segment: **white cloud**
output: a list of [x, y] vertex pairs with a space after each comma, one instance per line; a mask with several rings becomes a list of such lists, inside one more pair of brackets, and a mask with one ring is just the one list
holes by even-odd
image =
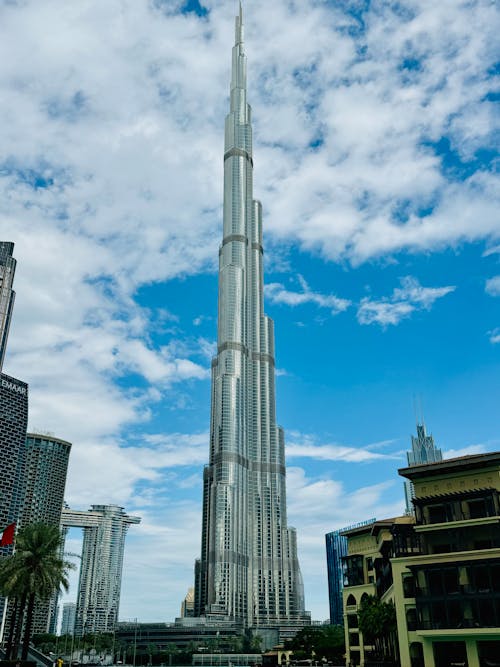
[[324, 295], [310, 290], [308, 285], [303, 276], [299, 275], [297, 277], [302, 289], [301, 293], [288, 290], [280, 283], [272, 283], [265, 285], [265, 295], [271, 303], [280, 304], [285, 304], [293, 307], [309, 303], [317, 304], [317, 306], [330, 309], [333, 315], [346, 310], [349, 306], [351, 302], [333, 295]]
[[400, 320], [410, 315], [416, 309], [413, 304], [401, 302], [391, 303], [392, 302], [373, 301], [366, 297], [361, 300], [357, 315], [358, 321], [362, 324], [368, 324], [377, 323], [386, 326], [390, 324], [394, 325], [398, 324]]
[[319, 444], [314, 436], [293, 432], [288, 434], [288, 440], [286, 446], [286, 453], [287, 459], [300, 458], [307, 458], [325, 461], [342, 461], [354, 463], [358, 463], [370, 461], [378, 459], [393, 459], [399, 457], [392, 454], [382, 454], [371, 451], [374, 447], [381, 447], [381, 443], [372, 444], [364, 447], [355, 447], [347, 445], [336, 444]]
[[449, 286], [437, 288], [430, 288], [421, 286], [417, 280], [409, 275], [401, 280], [402, 287], [394, 289], [392, 300], [409, 301], [417, 306], [428, 310], [436, 300], [455, 290], [455, 286]]
[[414, 277], [408, 276], [401, 279], [401, 287], [394, 289], [390, 297], [378, 300], [374, 300], [368, 297], [362, 299], [358, 308], [357, 315], [358, 321], [362, 324], [368, 324], [377, 323], [384, 327], [388, 325], [395, 325], [415, 311], [421, 309], [429, 310], [436, 300], [455, 290], [455, 286], [450, 286], [434, 288], [424, 287]]
[[500, 343], [500, 328], [495, 328], [495, 329], [489, 332], [488, 332], [490, 337], [489, 339], [492, 344], [496, 344]]
[[485, 257], [490, 256], [496, 254], [500, 254], [500, 244], [488, 248], [483, 252], [482, 256]]
[[491, 278], [486, 281], [485, 290], [489, 295], [494, 296], [500, 296], [500, 274]]
[[483, 444], [474, 444], [458, 449], [448, 449], [443, 451], [443, 458], [446, 459], [459, 457], [477, 454], [485, 452], [488, 448]]
[[208, 447], [208, 433], [190, 434], [170, 433], [172, 434], [145, 435], [134, 445], [125, 447], [109, 438], [98, 441], [75, 438], [71, 454], [68, 475], [66, 497], [71, 506], [80, 506], [94, 502], [97, 497], [99, 502], [132, 505], [137, 504], [137, 486], [142, 483], [153, 483], [158, 489], [162, 489], [165, 475], [169, 475], [170, 485], [176, 485], [175, 469], [193, 466], [201, 466], [206, 462]]

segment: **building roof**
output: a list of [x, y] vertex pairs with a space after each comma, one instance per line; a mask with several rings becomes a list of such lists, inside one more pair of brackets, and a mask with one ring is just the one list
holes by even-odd
[[411, 480], [437, 475], [440, 475], [482, 468], [489, 466], [500, 466], [500, 452], [491, 452], [489, 453], [470, 455], [447, 459], [438, 462], [422, 464], [404, 468], [398, 470], [398, 474]]
[[390, 527], [394, 524], [405, 523], [414, 523], [414, 518], [407, 515], [400, 516], [379, 520], [363, 525], [359, 525], [341, 532], [341, 535], [351, 537], [359, 534], [368, 533], [371, 535], [376, 535], [381, 529]]

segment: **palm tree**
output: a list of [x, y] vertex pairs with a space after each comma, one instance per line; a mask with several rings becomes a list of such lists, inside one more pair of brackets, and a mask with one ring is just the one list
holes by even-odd
[[17, 611], [17, 631], [14, 636], [18, 639], [26, 605], [26, 613], [21, 660], [27, 659], [36, 599], [47, 600], [61, 587], [67, 590], [69, 586], [67, 575], [69, 570], [75, 566], [61, 557], [62, 537], [57, 526], [39, 523], [24, 526], [17, 535], [16, 542], [16, 549], [13, 555], [4, 559], [0, 563], [0, 590], [3, 594], [12, 596], [19, 604]]

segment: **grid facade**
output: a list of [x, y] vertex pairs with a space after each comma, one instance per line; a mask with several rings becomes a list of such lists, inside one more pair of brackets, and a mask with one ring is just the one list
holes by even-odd
[[347, 555], [347, 538], [341, 535], [339, 531], [335, 531], [325, 535], [327, 560], [328, 585], [330, 617], [330, 623], [334, 625], [343, 625], [343, 607], [342, 594], [343, 586], [342, 557]]
[[[20, 525], [26, 525], [38, 522], [60, 526], [69, 457], [71, 449], [71, 443], [48, 435], [30, 433], [26, 435], [25, 448], [25, 488]], [[55, 632], [57, 619], [57, 594], [49, 601], [38, 601], [36, 605], [33, 622], [33, 634]]]
[[246, 57], [244, 53], [241, 4], [236, 20], [235, 43], [232, 52], [232, 70], [230, 90], [230, 109], [225, 122], [223, 234], [219, 257], [218, 350], [212, 364], [211, 411], [209, 463], [204, 472], [201, 556], [195, 567], [195, 616], [222, 617], [247, 627], [272, 627], [295, 624], [299, 627], [311, 621], [304, 611], [303, 585], [297, 556], [296, 533], [287, 523], [284, 434], [276, 422], [274, 329], [272, 320], [264, 314], [263, 285], [262, 209], [260, 202], [253, 199], [253, 171], [251, 109], [246, 100]]
[[74, 633], [75, 622], [76, 608], [76, 603], [72, 602], [66, 602], [63, 606], [61, 626], [60, 635], [73, 635]]
[[[26, 433], [28, 418], [28, 385], [21, 381], [1, 373], [0, 378], [0, 473], [2, 481], [2, 492], [0, 496], [0, 524], [2, 528], [13, 522], [19, 522], [24, 494], [26, 451], [25, 450]], [[10, 547], [0, 548], [0, 553], [5, 554]]]
[[26, 437], [26, 470], [25, 475], [26, 483], [22, 515], [22, 524], [41, 522], [54, 525], [60, 525], [71, 444], [52, 436], [28, 433]]
[[[2, 481], [2, 487], [0, 495], [0, 527], [4, 528], [11, 523], [18, 523], [21, 512], [24, 493], [25, 475], [25, 444], [28, 419], [28, 384], [4, 374], [0, 374], [0, 477]], [[13, 545], [0, 548], [0, 558], [10, 555], [13, 550]], [[5, 600], [0, 597], [0, 617], [4, 616]]]
[[82, 554], [75, 616], [74, 633], [78, 637], [88, 633], [113, 632], [118, 619], [125, 539], [129, 524], [139, 524], [141, 518], [127, 515], [121, 507], [114, 505], [93, 505], [87, 513], [63, 508], [61, 524], [64, 530], [69, 527], [82, 527], [84, 532]]

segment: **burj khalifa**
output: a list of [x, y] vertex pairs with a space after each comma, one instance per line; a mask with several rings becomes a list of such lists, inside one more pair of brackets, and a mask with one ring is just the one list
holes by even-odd
[[308, 623], [308, 616], [304, 609], [303, 585], [298, 561], [295, 529], [287, 526], [286, 477], [283, 430], [276, 423], [275, 394], [275, 357], [273, 321], [264, 314], [263, 279], [262, 207], [253, 196], [253, 170], [251, 109], [247, 101], [246, 78], [246, 57], [244, 51], [241, 3], [236, 21], [230, 92], [230, 109], [225, 122], [223, 233], [219, 256], [218, 337], [217, 354], [212, 362], [210, 442], [209, 462], [204, 471], [201, 555], [195, 566], [195, 615], [226, 619], [248, 628], [255, 628]]

